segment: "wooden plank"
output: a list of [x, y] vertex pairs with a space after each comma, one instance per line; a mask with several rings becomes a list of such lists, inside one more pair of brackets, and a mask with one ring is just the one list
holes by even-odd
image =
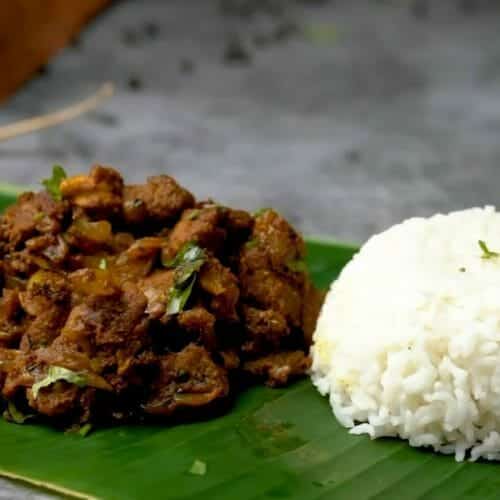
[[86, 0], [82, 1], [64, 0], [8, 0], [0, 2], [0, 102], [15, 91], [18, 87], [35, 73], [59, 50], [75, 37], [85, 24], [113, 0]]

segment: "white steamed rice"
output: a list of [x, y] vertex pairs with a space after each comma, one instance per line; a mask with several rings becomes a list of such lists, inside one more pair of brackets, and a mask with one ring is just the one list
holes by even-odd
[[477, 241], [484, 240], [490, 250], [500, 252], [500, 215], [491, 206], [424, 218], [410, 219], [370, 239], [333, 284], [325, 302], [314, 337], [312, 380], [323, 395], [328, 394], [336, 419], [354, 434], [368, 434], [372, 437], [397, 436], [408, 440], [412, 446], [428, 446], [442, 453], [454, 453], [457, 460], [485, 458], [491, 460], [500, 460], [500, 255], [485, 259]]

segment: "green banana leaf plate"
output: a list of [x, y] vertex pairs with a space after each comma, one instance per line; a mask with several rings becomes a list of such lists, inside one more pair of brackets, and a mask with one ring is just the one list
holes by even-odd
[[[71, 497], [125, 500], [130, 499], [237, 500], [279, 499], [307, 500], [418, 499], [475, 499], [500, 498], [500, 469], [493, 463], [456, 463], [453, 458], [411, 448], [406, 443], [396, 440], [372, 441], [365, 436], [352, 436], [335, 421], [327, 400], [318, 394], [309, 380], [303, 380], [288, 388], [275, 390], [263, 387], [256, 387], [239, 396], [228, 413], [213, 420], [170, 426], [131, 426], [98, 430], [84, 438], [36, 425], [13, 425], [0, 420], [0, 475], [24, 481]], [[309, 239], [308, 263], [316, 285], [326, 288], [356, 251], [356, 247], [318, 239]], [[0, 186], [0, 210], [12, 202], [18, 191], [15, 187]]]

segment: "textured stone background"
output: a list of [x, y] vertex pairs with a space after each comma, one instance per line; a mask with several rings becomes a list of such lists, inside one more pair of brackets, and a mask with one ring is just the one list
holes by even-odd
[[[48, 67], [48, 72], [31, 83], [0, 110], [0, 125], [62, 107], [92, 93], [104, 81], [112, 80], [118, 87], [117, 95], [98, 110], [62, 127], [0, 143], [0, 179], [17, 183], [33, 183], [46, 174], [58, 162], [74, 173], [97, 161], [121, 167], [130, 181], [139, 181], [148, 174], [170, 172], [200, 196], [213, 196], [222, 202], [251, 209], [273, 204], [308, 234], [324, 234], [357, 242], [405, 217], [498, 202], [500, 192], [500, 50], [498, 1], [434, 0], [428, 13], [407, 1], [333, 0], [325, 5], [293, 7], [296, 19], [315, 36], [298, 36], [254, 51], [251, 64], [223, 64], [222, 56], [228, 36], [236, 30], [246, 40], [268, 28], [269, 19], [254, 20], [249, 28], [245, 22], [221, 16], [212, 0], [129, 0], [117, 4], [86, 31], [77, 47], [67, 49]], [[43, 498], [5, 483], [0, 498]], [[160, 29], [154, 36], [143, 36], [141, 30], [153, 20]], [[195, 63], [191, 73], [180, 70], [183, 58]], [[140, 79], [141, 89], [130, 88], [130, 79]]]

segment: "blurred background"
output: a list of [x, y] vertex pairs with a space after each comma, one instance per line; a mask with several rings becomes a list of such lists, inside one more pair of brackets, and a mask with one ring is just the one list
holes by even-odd
[[[77, 2], [58, 19], [57, 0], [12, 0], [0, 8], [0, 80], [7, 82], [0, 108], [0, 127], [61, 109], [93, 95], [104, 82], [113, 82], [116, 95], [101, 102], [94, 110], [62, 125], [0, 141], [0, 180], [29, 186], [48, 174], [56, 162], [72, 173], [84, 171], [94, 162], [117, 166], [131, 183], [157, 173], [170, 173], [200, 197], [213, 197], [224, 203], [249, 209], [273, 205], [308, 235], [321, 234], [357, 242], [406, 217], [493, 203], [500, 197], [500, 2], [488, 0], [147, 0]], [[43, 7], [30, 22], [24, 20], [34, 6]], [[24, 44], [18, 53], [11, 50], [16, 43]], [[80, 33], [78, 27], [92, 18]], [[64, 48], [44, 61], [63, 44]]]

